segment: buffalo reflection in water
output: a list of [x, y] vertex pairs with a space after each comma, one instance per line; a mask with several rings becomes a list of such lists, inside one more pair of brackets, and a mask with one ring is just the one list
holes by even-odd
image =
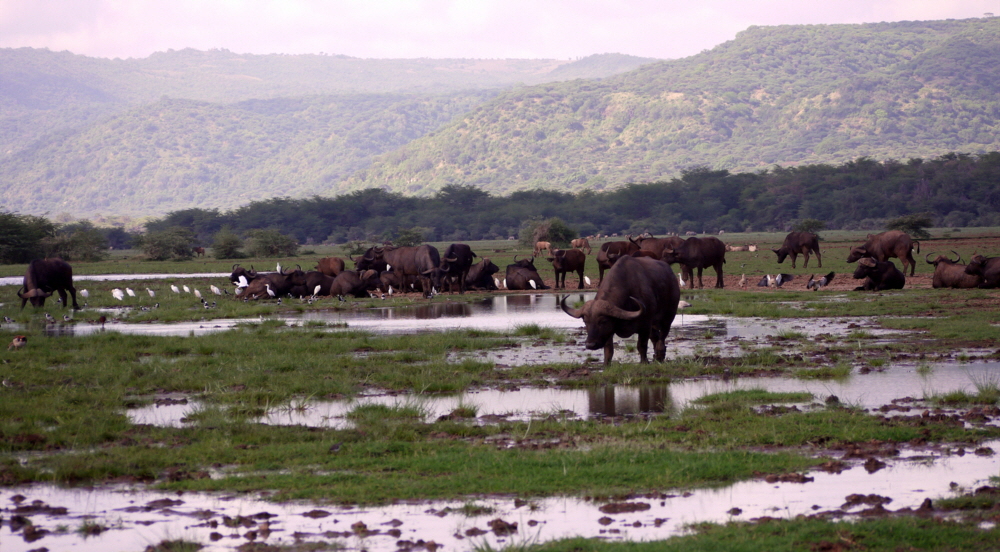
[[673, 414], [676, 408], [668, 386], [620, 387], [609, 386], [588, 390], [588, 409], [591, 414], [600, 414], [606, 416], [617, 416], [644, 413], [664, 413]]

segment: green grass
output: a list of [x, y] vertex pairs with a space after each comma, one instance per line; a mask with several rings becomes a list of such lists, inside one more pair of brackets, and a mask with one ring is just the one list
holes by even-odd
[[813, 394], [804, 392], [790, 393], [769, 392], [763, 389], [746, 389], [706, 395], [693, 400], [694, 404], [711, 405], [729, 403], [744, 405], [755, 405], [781, 403], [801, 403], [810, 401], [814, 398]]

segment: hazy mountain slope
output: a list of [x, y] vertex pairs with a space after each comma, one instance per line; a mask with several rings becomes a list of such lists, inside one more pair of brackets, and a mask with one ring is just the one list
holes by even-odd
[[442, 96], [362, 95], [252, 100], [227, 105], [187, 100], [166, 100], [132, 109], [79, 130], [54, 135], [8, 157], [0, 170], [0, 182], [17, 182], [15, 186], [0, 186], [0, 205], [24, 212], [67, 212], [77, 215], [108, 213], [146, 216], [194, 206], [206, 208], [232, 208], [257, 200], [280, 196], [309, 196], [366, 165], [373, 155], [401, 146], [429, 132], [488, 98], [491, 92]]
[[882, 158], [934, 157], [948, 151], [987, 151], [1000, 149], [1000, 18], [977, 20], [860, 25], [753, 27], [715, 49], [686, 59], [652, 64], [599, 82], [585, 81], [543, 85], [510, 91], [439, 131], [388, 154], [333, 189], [334, 193], [375, 186], [408, 193], [429, 194], [448, 184], [471, 184], [495, 193], [534, 188], [569, 190], [592, 189], [671, 177], [684, 168], [700, 165], [742, 171], [758, 169], [777, 163], [841, 162], [863, 156]]

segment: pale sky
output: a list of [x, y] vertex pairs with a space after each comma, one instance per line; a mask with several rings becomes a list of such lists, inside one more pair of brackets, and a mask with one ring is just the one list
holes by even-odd
[[684, 57], [718, 45], [752, 25], [859, 23], [887, 21], [974, 18], [990, 12], [1000, 15], [1000, 0], [173, 0], [0, 0], [0, 47], [34, 47], [107, 58], [147, 57], [152, 52], [188, 48], [200, 49], [223, 48], [239, 53], [324, 53], [366, 58], [541, 58], [567, 59], [611, 52], [666, 59]]

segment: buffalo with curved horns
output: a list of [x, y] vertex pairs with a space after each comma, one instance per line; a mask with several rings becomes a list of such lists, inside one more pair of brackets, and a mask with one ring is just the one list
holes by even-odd
[[859, 259], [857, 268], [853, 275], [853, 279], [865, 279], [863, 286], [855, 288], [855, 291], [880, 291], [890, 289], [903, 289], [905, 282], [905, 274], [898, 269], [891, 261], [878, 261], [870, 256]]
[[979, 276], [981, 279], [980, 288], [995, 288], [1000, 287], [1000, 257], [986, 257], [982, 255], [974, 255], [965, 269], [966, 274]]
[[66, 262], [58, 258], [34, 260], [30, 263], [23, 279], [22, 288], [16, 293], [22, 301], [21, 306], [22, 310], [29, 300], [34, 308], [43, 306], [47, 297], [51, 296], [53, 292], [58, 292], [63, 304], [68, 306], [66, 292], [69, 291], [74, 309], [79, 310], [76, 295], [76, 291], [72, 281], [72, 267]]
[[647, 363], [648, 340], [652, 339], [654, 346], [654, 359], [661, 362], [665, 359], [665, 340], [678, 309], [680, 290], [675, 276], [667, 263], [650, 258], [624, 256], [619, 258], [598, 290], [596, 297], [578, 309], [568, 308], [565, 296], [560, 304], [565, 313], [575, 318], [582, 318], [586, 326], [587, 336], [585, 347], [590, 350], [604, 349], [606, 365], [612, 361], [614, 351], [613, 336], [624, 338], [638, 333], [637, 349], [642, 363]]
[[476, 255], [467, 244], [455, 243], [447, 247], [441, 259], [440, 265], [429, 274], [433, 285], [444, 292], [444, 284], [448, 285], [450, 291], [454, 292], [457, 283], [459, 293], [464, 293], [466, 286], [466, 279], [469, 273]]
[[599, 273], [599, 286], [603, 281], [605, 271], [611, 268], [616, 262], [618, 258], [629, 255], [634, 252], [639, 250], [639, 245], [630, 241], [612, 241], [602, 244], [596, 257]]
[[964, 289], [975, 288], [979, 286], [982, 279], [980, 275], [966, 274], [966, 265], [961, 264], [961, 257], [956, 251], [951, 250], [956, 256], [956, 260], [952, 260], [943, 255], [939, 255], [932, 262], [929, 258], [932, 253], [928, 253], [925, 257], [925, 261], [935, 267], [934, 272], [932, 286], [934, 288], [953, 288]]

